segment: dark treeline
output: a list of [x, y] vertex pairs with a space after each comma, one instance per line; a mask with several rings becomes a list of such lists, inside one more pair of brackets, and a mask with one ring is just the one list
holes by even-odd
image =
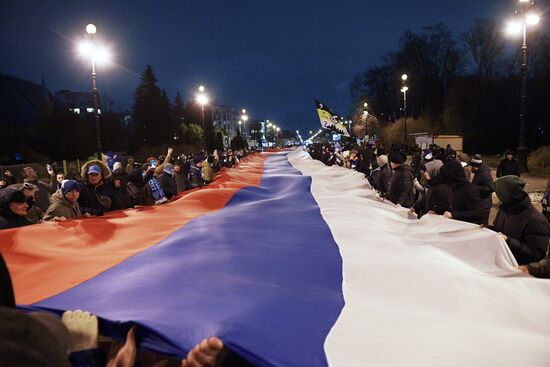
[[[435, 133], [465, 133], [465, 150], [486, 153], [494, 153], [518, 146], [520, 98], [520, 39], [506, 39], [501, 26], [490, 20], [478, 19], [468, 31], [458, 36], [452, 34], [444, 24], [440, 23], [422, 28], [420, 32], [407, 31], [400, 37], [398, 49], [385, 55], [379, 64], [371, 67], [355, 76], [350, 84], [350, 93], [354, 102], [354, 111], [362, 110], [363, 101], [368, 101], [369, 107], [386, 126], [402, 116], [403, 96], [400, 90], [402, 85], [400, 76], [404, 73], [408, 74], [407, 114], [416, 118], [429, 119]], [[527, 113], [526, 117], [529, 143], [530, 148], [550, 143], [550, 128], [546, 110], [550, 92], [550, 37], [530, 30], [528, 36], [529, 56], [527, 90]]]
[[[159, 86], [152, 67], [148, 64], [140, 78], [140, 82], [134, 93], [134, 101], [129, 120], [126, 113], [103, 112], [100, 116], [101, 137], [103, 150], [134, 152], [167, 145], [178, 146], [189, 146], [189, 150], [201, 150], [206, 145], [208, 151], [223, 150], [223, 132], [213, 126], [211, 109], [207, 104], [204, 108], [204, 125], [200, 106], [194, 100], [184, 103], [179, 91], [172, 102]], [[37, 116], [34, 123], [26, 125], [12, 123], [9, 121], [3, 122], [0, 137], [0, 162], [9, 163], [14, 161], [15, 154], [22, 154], [24, 161], [35, 161], [86, 158], [96, 153], [96, 132], [93, 114], [75, 114], [59, 103], [51, 96], [38, 107]], [[236, 149], [247, 144], [238, 136], [231, 145]]]

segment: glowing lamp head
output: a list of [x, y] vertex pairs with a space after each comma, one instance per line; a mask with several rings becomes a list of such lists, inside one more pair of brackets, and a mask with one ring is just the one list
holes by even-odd
[[241, 113], [242, 111], [242, 114], [246, 114], [246, 109], [242, 109]]
[[242, 125], [242, 120], [239, 120], [238, 123], [240, 125]]
[[522, 32], [522, 25], [520, 22], [516, 21], [509, 21], [507, 24], [506, 28], [506, 32], [509, 36], [513, 36], [518, 35]]
[[242, 120], [246, 122], [248, 120], [248, 116], [247, 115], [243, 115], [242, 118]]
[[97, 47], [95, 50], [94, 55], [95, 61], [100, 64], [105, 64], [109, 63], [111, 59], [111, 55], [108, 49], [107, 49], [103, 47]]
[[526, 23], [530, 25], [535, 25], [539, 23], [540, 21], [540, 17], [538, 14], [534, 13], [530, 13], [526, 15]]
[[401, 88], [401, 92], [403, 92], [403, 93], [407, 91], [408, 91], [408, 87], [406, 86], [405, 86]]
[[86, 32], [89, 34], [95, 34], [97, 30], [96, 26], [93, 24], [88, 24], [86, 27]]
[[408, 75], [407, 74], [403, 74], [401, 77], [402, 81], [406, 81], [408, 79]]
[[205, 91], [205, 87], [202, 85], [200, 85], [198, 89], [199, 91], [199, 92], [203, 93]]
[[368, 103], [366, 102], [363, 104], [364, 108], [367, 108], [368, 107]]
[[84, 41], [79, 44], [78, 49], [79, 54], [86, 57], [92, 55], [93, 51], [93, 47], [91, 43], [87, 41]]
[[208, 96], [204, 95], [206, 94], [201, 94], [196, 97], [197, 104], [198, 103], [202, 106], [208, 104], [209, 100]]
[[278, 128], [277, 126], [276, 131], [279, 132], [280, 130], [279, 126]]

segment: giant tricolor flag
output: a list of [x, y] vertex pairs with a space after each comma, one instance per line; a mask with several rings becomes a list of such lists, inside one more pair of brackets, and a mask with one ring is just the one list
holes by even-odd
[[431, 215], [419, 220], [410, 219], [406, 210], [379, 200], [361, 174], [338, 167], [326, 167], [300, 150], [288, 153], [254, 155], [234, 169], [224, 171], [214, 183], [163, 206], [112, 213], [104, 217], [0, 231], [0, 245], [12, 274], [18, 304], [58, 312], [69, 309], [85, 309], [99, 316], [101, 333], [121, 338], [131, 323], [141, 325], [142, 347], [180, 357], [206, 336], [219, 336], [226, 345], [252, 363], [261, 366], [548, 366], [550, 351], [550, 282], [521, 275], [507, 246], [494, 232], [477, 226]]

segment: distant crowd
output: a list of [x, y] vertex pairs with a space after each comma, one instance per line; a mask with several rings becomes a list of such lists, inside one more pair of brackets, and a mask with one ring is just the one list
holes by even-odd
[[[512, 150], [507, 151], [498, 166], [495, 181], [490, 168], [484, 161], [482, 155], [476, 154], [471, 158], [466, 153], [457, 153], [449, 144], [445, 148], [434, 145], [424, 150], [417, 146], [413, 147], [410, 159], [404, 146], [393, 145], [387, 152], [383, 145], [348, 145], [318, 144], [307, 147], [310, 156], [329, 166], [337, 165], [364, 173], [372, 188], [378, 192], [381, 198], [386, 199], [399, 206], [409, 208], [410, 213], [419, 218], [427, 214], [441, 215], [446, 218], [459, 220], [485, 226], [495, 231], [506, 241], [522, 270], [536, 277], [550, 278], [549, 231], [547, 204], [550, 197], [550, 181], [543, 199], [543, 212], [539, 212], [532, 204], [529, 196], [525, 189], [526, 182], [521, 179], [519, 164]], [[493, 192], [500, 202], [496, 216], [491, 224], [489, 222], [491, 209], [493, 205]]]

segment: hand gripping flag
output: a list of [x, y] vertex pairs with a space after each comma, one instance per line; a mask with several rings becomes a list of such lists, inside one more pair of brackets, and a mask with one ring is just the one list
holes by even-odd
[[340, 122], [340, 117], [333, 112], [327, 105], [320, 101], [315, 100], [316, 107], [319, 117], [322, 128], [328, 129], [336, 133], [349, 137], [350, 135], [344, 124]]

